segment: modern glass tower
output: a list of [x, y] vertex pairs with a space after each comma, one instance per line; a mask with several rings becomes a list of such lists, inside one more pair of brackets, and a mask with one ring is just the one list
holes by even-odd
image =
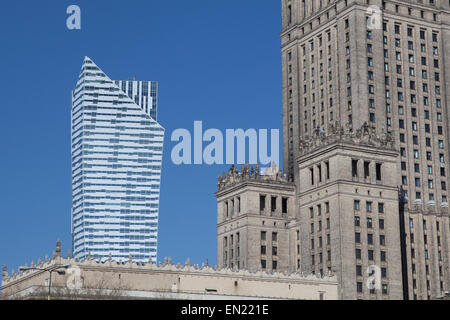
[[84, 259], [90, 255], [92, 258], [105, 260], [111, 255], [112, 259], [119, 261], [128, 260], [131, 254], [133, 261], [143, 262], [151, 260], [156, 261], [160, 186], [164, 133], [164, 129], [157, 121], [157, 82], [128, 80], [113, 81], [90, 59], [86, 56], [76, 87], [72, 93], [71, 124], [72, 198], [72, 250], [75, 258]]

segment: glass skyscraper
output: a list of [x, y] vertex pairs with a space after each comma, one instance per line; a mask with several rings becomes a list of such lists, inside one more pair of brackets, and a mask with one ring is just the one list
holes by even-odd
[[159, 203], [164, 129], [157, 121], [157, 82], [131, 80], [113, 81], [87, 56], [84, 61], [76, 87], [72, 92], [71, 125], [72, 199], [72, 217], [71, 222], [73, 254], [75, 258], [84, 259], [90, 254], [92, 258], [105, 260], [111, 255], [113, 259], [119, 261], [128, 260], [131, 254], [133, 260], [139, 262], [156, 261], [157, 247]]

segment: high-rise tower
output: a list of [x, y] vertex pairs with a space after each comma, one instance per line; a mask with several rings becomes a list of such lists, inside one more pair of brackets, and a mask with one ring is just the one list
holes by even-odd
[[[398, 169], [383, 173], [395, 177], [394, 184], [401, 190], [399, 210], [385, 214], [399, 216], [399, 230], [390, 231], [400, 234], [399, 245], [401, 249], [403, 294], [406, 299], [425, 299], [441, 295], [443, 291], [450, 290], [450, 240], [448, 197], [449, 119], [448, 107], [450, 100], [450, 2], [441, 0], [395, 1], [369, 0], [282, 0], [283, 30], [281, 36], [282, 40], [284, 169], [296, 183], [297, 196], [302, 199], [301, 178], [300, 143], [318, 132], [328, 135], [331, 125], [337, 121], [351, 133], [368, 123], [378, 135], [386, 134], [393, 139], [399, 155], [396, 159]], [[348, 284], [347, 293], [352, 286], [358, 293], [358, 297], [366, 297], [366, 290], [359, 285], [364, 278]], [[353, 235], [355, 227], [346, 226], [336, 238]], [[309, 260], [314, 251], [309, 247], [303, 257]], [[350, 151], [353, 161], [366, 161]], [[354, 195], [355, 201], [361, 200], [359, 195]]]
[[131, 80], [125, 81], [113, 81], [90, 59], [86, 56], [76, 87], [72, 93], [71, 123], [72, 175], [72, 241], [74, 258], [84, 259], [90, 254], [94, 259], [107, 259], [111, 253], [113, 260], [128, 260], [131, 254], [134, 261], [143, 261], [156, 260], [157, 251], [159, 200], [164, 133], [164, 129], [157, 121], [157, 83]]

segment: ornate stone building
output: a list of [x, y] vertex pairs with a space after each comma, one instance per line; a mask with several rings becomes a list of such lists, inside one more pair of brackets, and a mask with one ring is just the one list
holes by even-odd
[[328, 124], [338, 120], [352, 130], [361, 126], [364, 122], [372, 124], [378, 133], [386, 132], [396, 140], [395, 148], [399, 153], [397, 170], [387, 173], [395, 178], [395, 185], [402, 189], [400, 230], [402, 250], [404, 299], [428, 299], [450, 289], [450, 243], [448, 197], [449, 118], [448, 108], [450, 96], [450, 69], [448, 57], [450, 53], [450, 2], [439, 0], [407, 1], [362, 0], [321, 1], [282, 0], [283, 23], [282, 30], [284, 161], [284, 167], [298, 186], [302, 183], [297, 162], [301, 152], [298, 148], [299, 141], [312, 135], [313, 130], [320, 127], [324, 132], [328, 132]]
[[[397, 164], [398, 153], [392, 138], [387, 135], [377, 134], [374, 127], [366, 124], [354, 132], [335, 123], [331, 125], [327, 133], [315, 129], [311, 138], [300, 141], [297, 163], [300, 182], [297, 187], [276, 167], [270, 167], [267, 174], [259, 175], [258, 168], [249, 172], [248, 166], [239, 172], [234, 168], [230, 169], [228, 175], [219, 176], [217, 197], [218, 201], [218, 262], [220, 266], [229, 266], [253, 270], [284, 271], [319, 274], [336, 273], [340, 286], [339, 297], [345, 299], [402, 299], [402, 265], [400, 239], [400, 227], [398, 191], [394, 173], [398, 171]], [[370, 275], [368, 269], [377, 265], [377, 287], [371, 288], [366, 285]]]
[[184, 264], [172, 264], [170, 257], [158, 265], [150, 260], [146, 263], [134, 262], [132, 257], [125, 263], [114, 261], [112, 255], [106, 261], [94, 260], [90, 254], [82, 261], [70, 257], [69, 252], [65, 258], [61, 256], [61, 250], [59, 240], [52, 258], [47, 257], [16, 272], [8, 273], [6, 266], [3, 267], [0, 299], [49, 299], [49, 280], [52, 276], [50, 298], [55, 299], [193, 299], [199, 300], [284, 299], [328, 300], [336, 300], [338, 297], [336, 277], [330, 276], [320, 277], [295, 273], [283, 273], [251, 272], [247, 270], [235, 270], [210, 266], [207, 262], [200, 265], [191, 265], [189, 260]]
[[217, 261], [220, 266], [253, 270], [273, 270], [290, 271], [289, 256], [290, 258], [289, 246], [291, 235], [289, 229], [285, 227], [291, 220], [295, 220], [295, 186], [277, 169], [261, 177], [258, 166], [250, 168], [248, 164], [239, 171], [233, 167], [229, 170], [228, 175], [219, 176], [217, 197], [218, 203], [218, 231], [218, 254]]
[[[441, 0], [406, 1], [384, 0], [282, 0], [282, 69], [284, 170], [295, 186], [292, 217], [296, 217], [296, 223], [287, 218], [283, 221], [291, 229], [297, 228], [299, 241], [292, 235], [288, 260], [275, 263], [281, 267], [298, 268], [305, 272], [335, 270], [339, 278], [341, 299], [376, 298], [430, 299], [450, 290], [450, 232], [448, 198], [449, 116], [448, 107], [450, 99], [450, 69], [448, 57], [450, 53], [450, 2]], [[375, 265], [382, 269], [382, 289], [373, 291], [366, 287], [367, 274], [365, 268], [369, 265]], [[226, 223], [219, 217], [219, 255], [225, 254], [220, 244], [225, 228], [236, 228], [233, 218]], [[218, 191], [219, 213], [228, 194], [222, 189]], [[260, 185], [262, 194], [273, 190]], [[241, 256], [250, 256], [256, 253], [239, 252]], [[246, 192], [234, 186], [233, 193]], [[317, 231], [327, 225], [331, 231]]]

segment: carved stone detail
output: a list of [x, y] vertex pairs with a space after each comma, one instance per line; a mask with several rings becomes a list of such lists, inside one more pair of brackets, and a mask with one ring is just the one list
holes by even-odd
[[375, 126], [366, 122], [358, 129], [354, 131], [348, 126], [342, 126], [338, 120], [333, 124], [329, 124], [327, 133], [322, 129], [318, 127], [314, 129], [311, 136], [307, 136], [299, 142], [300, 155], [304, 155], [322, 147], [335, 143], [341, 142], [375, 147], [394, 150], [395, 148], [395, 141], [383, 128], [382, 133], [377, 132]]

